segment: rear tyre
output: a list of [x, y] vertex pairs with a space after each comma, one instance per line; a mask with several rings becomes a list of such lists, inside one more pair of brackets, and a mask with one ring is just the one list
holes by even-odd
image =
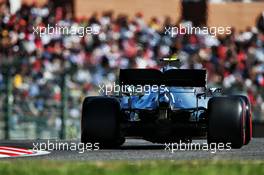
[[246, 112], [245, 105], [244, 101], [240, 98], [222, 97], [214, 97], [209, 100], [208, 105], [208, 115], [209, 119], [208, 128], [208, 143], [224, 143], [225, 145], [229, 144], [233, 148], [241, 148], [245, 143], [245, 118]]
[[242, 95], [238, 95], [237, 97], [241, 98], [245, 103], [246, 112], [245, 121], [245, 145], [246, 145], [251, 141], [252, 137], [252, 119], [251, 106], [249, 101], [247, 97]]
[[125, 139], [121, 137], [120, 130], [120, 105], [118, 101], [114, 98], [108, 97], [86, 97], [83, 103], [81, 123], [81, 142], [86, 143], [90, 142], [91, 143], [99, 143], [99, 148], [112, 148], [120, 146], [124, 143]]

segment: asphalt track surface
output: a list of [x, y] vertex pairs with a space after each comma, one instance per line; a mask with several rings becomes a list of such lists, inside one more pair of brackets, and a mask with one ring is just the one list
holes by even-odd
[[[216, 153], [210, 153], [214, 151], [212, 150], [207, 151], [201, 150], [175, 150], [172, 154], [172, 150], [165, 150], [166, 146], [163, 144], [153, 144], [149, 142], [143, 140], [137, 139], [127, 139], [126, 143], [122, 147], [118, 149], [108, 149], [93, 151], [85, 150], [84, 153], [79, 153], [78, 151], [64, 150], [56, 150], [50, 151], [51, 153], [47, 155], [35, 157], [31, 157], [19, 158], [20, 159], [32, 159], [61, 160], [158, 160], [204, 160], [208, 159], [213, 160], [264, 160], [264, 138], [254, 138], [248, 145], [244, 146], [240, 149], [234, 149], [221, 151], [216, 149]], [[33, 148], [33, 143], [40, 143], [47, 142], [47, 140], [29, 140], [25, 141], [19, 140], [21, 141], [0, 141], [0, 146], [12, 146], [26, 148]], [[205, 140], [197, 140], [192, 142], [201, 144], [205, 143]], [[78, 141], [60, 141], [66, 143], [74, 143], [78, 144]]]

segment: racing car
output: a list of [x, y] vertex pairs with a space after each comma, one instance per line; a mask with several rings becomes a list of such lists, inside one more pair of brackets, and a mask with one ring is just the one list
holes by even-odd
[[213, 143], [230, 143], [232, 148], [239, 148], [249, 143], [252, 137], [252, 120], [250, 103], [247, 96], [239, 95], [224, 95], [220, 88], [207, 88], [206, 73], [206, 69], [181, 69], [171, 63], [176, 61], [167, 57], [161, 60], [166, 63], [160, 70], [156, 69], [121, 69], [119, 76], [119, 93], [115, 94], [98, 96], [89, 96], [85, 98], [82, 106], [81, 129], [81, 142], [86, 143], [99, 143], [103, 147], [109, 147], [113, 148], [121, 146], [127, 137], [140, 138], [155, 143], [180, 142], [190, 142], [194, 139], [207, 139], [208, 144]]

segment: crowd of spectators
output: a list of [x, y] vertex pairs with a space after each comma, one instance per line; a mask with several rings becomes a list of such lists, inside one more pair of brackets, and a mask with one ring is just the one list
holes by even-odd
[[[144, 21], [143, 14], [138, 13], [132, 18], [122, 15], [115, 16], [111, 11], [100, 14], [94, 13], [91, 17], [74, 18], [62, 8], [54, 8], [51, 3], [41, 7], [33, 5], [22, 5], [21, 9], [14, 14], [10, 14], [7, 6], [3, 3], [0, 8], [0, 90], [4, 85], [4, 65], [12, 63], [10, 70], [13, 78], [14, 94], [14, 122], [19, 121], [19, 115], [29, 116], [44, 117], [47, 125], [56, 125], [58, 128], [61, 122], [54, 117], [61, 101], [61, 91], [60, 84], [63, 72], [67, 74], [66, 82], [69, 94], [68, 103], [69, 125], [77, 125], [80, 114], [81, 102], [86, 95], [93, 95], [98, 93], [98, 84], [117, 81], [118, 69], [123, 68], [159, 68], [158, 59], [177, 55], [181, 59], [183, 68], [206, 68], [208, 72], [208, 80], [209, 86], [222, 86], [227, 93], [235, 92], [247, 94], [254, 108], [254, 119], [260, 119], [264, 112], [264, 34], [263, 17], [259, 16], [258, 25], [246, 28], [244, 32], [233, 29], [230, 35], [214, 37], [206, 34], [192, 35], [178, 35], [174, 37], [164, 34], [165, 27], [178, 25], [168, 17], [161, 23], [158, 18], [153, 18], [148, 22]], [[33, 27], [42, 26], [47, 26], [48, 24], [52, 26], [59, 25], [71, 27], [85, 27], [89, 26], [100, 28], [99, 35], [88, 34], [82, 37], [75, 35], [68, 35], [57, 33], [45, 35], [41, 37], [33, 33]]]

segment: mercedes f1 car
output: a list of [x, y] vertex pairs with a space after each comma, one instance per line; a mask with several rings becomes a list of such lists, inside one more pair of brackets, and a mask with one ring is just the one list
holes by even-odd
[[90, 142], [93, 143], [97, 142], [104, 147], [117, 147], [122, 145], [127, 137], [132, 137], [141, 138], [154, 143], [178, 142], [181, 141], [189, 142], [193, 139], [206, 138], [208, 143], [230, 143], [233, 148], [239, 148], [249, 143], [252, 137], [252, 122], [250, 102], [246, 96], [238, 95], [227, 96], [222, 94], [221, 89], [217, 88], [207, 88], [206, 81], [206, 70], [188, 69], [181, 69], [171, 66], [171, 60], [164, 59], [167, 63], [161, 70], [151, 69], [121, 69], [119, 77], [119, 85], [126, 88], [119, 88], [120, 93], [111, 95], [86, 97], [83, 101], [81, 123], [81, 142], [86, 143]]

